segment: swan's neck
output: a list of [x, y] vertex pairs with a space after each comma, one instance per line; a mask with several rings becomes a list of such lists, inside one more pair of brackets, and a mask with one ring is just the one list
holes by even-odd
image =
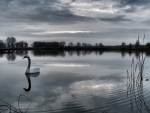
[[28, 56], [28, 65], [27, 69], [30, 69], [31, 60]]

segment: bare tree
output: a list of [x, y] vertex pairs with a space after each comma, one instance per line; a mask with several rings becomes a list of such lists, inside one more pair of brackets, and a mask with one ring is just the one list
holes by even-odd
[[16, 43], [16, 38], [14, 37], [10, 37], [11, 44], [11, 48], [12, 46], [13, 48]]
[[138, 34], [138, 39], [135, 44], [135, 47], [139, 47], [140, 45], [139, 36]]
[[6, 41], [4, 42], [6, 42], [6, 46], [9, 47], [10, 47], [10, 37], [7, 37]]
[[126, 47], [126, 43], [124, 42], [122, 42], [121, 47], [122, 48], [124, 49]]
[[130, 42], [129, 47], [130, 50], [132, 48], [132, 44]]
[[79, 42], [77, 42], [77, 47], [80, 47], [81, 45], [81, 43]]
[[7, 37], [6, 42], [6, 46], [9, 47], [14, 47], [14, 46], [16, 43], [16, 38], [14, 37]]

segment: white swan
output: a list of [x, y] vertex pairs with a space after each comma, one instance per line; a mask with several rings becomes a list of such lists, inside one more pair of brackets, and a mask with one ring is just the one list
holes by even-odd
[[38, 73], [40, 72], [40, 68], [38, 67], [30, 67], [31, 61], [30, 57], [27, 55], [25, 55], [23, 59], [26, 58], [28, 59], [28, 66], [25, 73], [27, 74], [31, 74]]

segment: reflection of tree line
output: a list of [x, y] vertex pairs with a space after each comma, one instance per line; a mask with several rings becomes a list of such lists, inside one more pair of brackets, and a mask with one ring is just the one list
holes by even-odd
[[[121, 53], [121, 56], [124, 57], [127, 55], [132, 56], [130, 55], [135, 55], [136, 57], [137, 58], [138, 58], [141, 52], [137, 51], [109, 51], [97, 50], [93, 51], [95, 50], [33, 50], [32, 52], [34, 56], [53, 56], [57, 57], [58, 56], [62, 56], [62, 57], [66, 56], [67, 53], [69, 56], [78, 55], [76, 56], [81, 56], [81, 55], [83, 56], [92, 54], [99, 55], [103, 55], [103, 53], [113, 52], [120, 53]], [[144, 51], [144, 52], [148, 58], [150, 56], [150, 52], [148, 51]]]
[[122, 57], [125, 57], [126, 54], [129, 54], [130, 57], [133, 53], [134, 54], [137, 56], [141, 53], [140, 52], [128, 51], [106, 51], [100, 50], [102, 51], [98, 50], [93, 51], [95, 50], [35, 50], [31, 52], [34, 54], [32, 55], [37, 56], [56, 56], [54, 57], [58, 56], [62, 56], [62, 57], [66, 56], [67, 53], [69, 56], [78, 55], [76, 56], [81, 56], [82, 55], [83, 56], [93, 54], [98, 55], [102, 55], [105, 51], [106, 53], [109, 52], [116, 52], [121, 53]]
[[[6, 57], [8, 61], [14, 61], [16, 59], [17, 55], [22, 57], [23, 56], [29, 53], [28, 52], [27, 50], [22, 50], [24, 51], [20, 50], [22, 51], [19, 50], [17, 51], [12, 52], [14, 53], [9, 53], [5, 54]], [[3, 58], [4, 53], [2, 56]]]
[[93, 53], [95, 53], [97, 55], [102, 55], [103, 51], [87, 51], [89, 50], [85, 51], [75, 51], [77, 50], [72, 51], [74, 50], [66, 51], [60, 50], [62, 51], [58, 50], [46, 50], [48, 51], [44, 50], [40, 51], [42, 50], [37, 51], [39, 50], [35, 50], [33, 51], [32, 51], [34, 56], [55, 56], [53, 57], [60, 56], [65, 57], [67, 53], [69, 56], [77, 55], [78, 56], [84, 55], [82, 56], [87, 55], [89, 55]]
[[132, 56], [133, 55], [138, 59], [141, 53], [145, 53], [145, 54], [148, 58], [150, 55], [150, 51], [140, 51], [142, 52], [138, 51], [117, 51], [120, 52], [122, 57], [125, 57], [127, 55]]
[[[127, 55], [131, 56], [133, 55], [137, 56], [135, 57], [138, 58], [141, 52], [137, 51], [99, 51], [94, 50], [96, 51], [88, 50], [81, 51], [75, 50], [67, 50], [69, 51], [61, 50], [33, 50], [32, 53], [34, 56], [43, 56], [41, 57], [49, 56], [53, 56], [55, 57], [60, 56], [65, 57], [67, 53], [70, 56], [76, 55], [77, 56], [82, 56], [94, 54], [97, 55], [101, 55], [105, 52], [107, 53], [108, 52], [112, 52], [121, 53], [121, 56], [124, 57]], [[23, 56], [28, 54], [28, 50], [16, 50], [12, 53], [6, 53], [8, 54], [2, 53], [0, 54], [0, 58], [4, 57], [5, 55], [7, 59], [9, 61], [14, 61], [16, 59], [17, 55], [22, 57]], [[149, 57], [150, 56], [150, 52], [148, 51], [146, 51], [144, 52], [147, 57]]]
[[[130, 103], [132, 112], [136, 111], [135, 112], [137, 113], [138, 112], [142, 113], [144, 109], [145, 110], [149, 113], [150, 113], [150, 108], [148, 107], [148, 103], [146, 101], [144, 96], [143, 95], [143, 86], [144, 70], [144, 65], [146, 57], [147, 56], [145, 56], [142, 54], [144, 53], [140, 54], [138, 58], [137, 63], [134, 63], [134, 58], [132, 59], [131, 68], [131, 73], [129, 74], [128, 70], [127, 73], [127, 97], [130, 98]], [[138, 73], [137, 71], [138, 69]]]
[[[43, 57], [48, 56], [56, 57], [58, 56], [65, 57], [67, 53], [70, 56], [76, 55], [77, 56], [83, 56], [93, 54], [97, 55], [101, 55], [105, 52], [105, 53], [110, 52], [122, 53], [121, 54], [121, 56], [124, 57], [127, 55], [128, 55], [130, 56], [135, 55], [137, 59], [139, 57], [141, 52], [137, 51], [105, 51], [100, 50], [102, 51], [96, 50], [98, 51], [94, 50], [96, 51], [88, 50], [81, 50], [83, 51], [75, 50], [67, 50], [69, 51], [61, 50], [33, 50], [32, 53], [35, 56], [39, 56]], [[14, 61], [16, 59], [17, 55], [22, 57], [23, 56], [28, 54], [28, 50], [15, 50], [14, 52], [5, 54], [6, 53], [2, 53], [0, 54], [0, 58], [4, 57], [4, 55], [5, 55], [8, 61]], [[145, 53], [148, 58], [150, 56], [150, 52], [148, 51], [143, 52]]]
[[46, 50], [48, 51], [44, 50], [35, 50], [31, 52], [34, 54], [32, 55], [37, 56], [44, 56], [42, 57], [47, 56], [54, 56], [55, 57], [60, 56], [64, 57], [66, 55], [65, 51], [53, 50]]

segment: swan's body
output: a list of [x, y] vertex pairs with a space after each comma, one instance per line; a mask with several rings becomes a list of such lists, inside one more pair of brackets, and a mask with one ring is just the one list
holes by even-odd
[[28, 59], [28, 66], [25, 73], [27, 74], [31, 74], [38, 73], [40, 72], [40, 68], [38, 67], [30, 67], [31, 63], [31, 60], [29, 56], [27, 54], [26, 57], [25, 55], [23, 59], [26, 58]]
[[35, 74], [33, 73], [39, 73], [40, 72], [40, 68], [38, 67], [29, 67], [31, 68], [27, 68], [26, 72], [27, 74], [29, 73], [33, 74], [31, 73]]

